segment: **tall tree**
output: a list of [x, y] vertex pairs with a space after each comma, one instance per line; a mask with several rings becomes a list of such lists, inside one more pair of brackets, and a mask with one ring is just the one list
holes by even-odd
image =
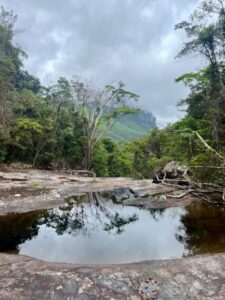
[[82, 121], [83, 136], [84, 160], [84, 165], [85, 169], [90, 170], [91, 166], [93, 150], [96, 144], [99, 140], [109, 128], [114, 120], [120, 115], [130, 113], [134, 111], [128, 105], [128, 100], [138, 100], [140, 96], [125, 89], [125, 85], [120, 81], [116, 86], [108, 85], [104, 88], [96, 87], [91, 81], [83, 81], [76, 79], [71, 82], [71, 87], [73, 99], [79, 111]]
[[[18, 47], [13, 44], [14, 30], [14, 25], [16, 20], [16, 16], [12, 12], [8, 12], [1, 6], [0, 17], [0, 136], [1, 148], [3, 149], [4, 146], [10, 138], [9, 135], [9, 126], [12, 120], [12, 115], [11, 108], [13, 101], [15, 97], [15, 90], [14, 85], [17, 72], [22, 65], [21, 56], [25, 55], [23, 51]], [[4, 150], [0, 150], [0, 152]]]
[[[198, 8], [194, 12], [191, 16], [189, 21], [184, 21], [176, 25], [176, 29], [182, 29], [186, 32], [188, 40], [184, 45], [181, 51], [179, 52], [178, 57], [182, 57], [197, 54], [205, 58], [207, 65], [208, 63], [207, 70], [204, 72], [205, 78], [204, 84], [208, 79], [207, 93], [204, 89], [204, 99], [197, 97], [200, 101], [204, 100], [208, 108], [207, 117], [211, 116], [212, 130], [212, 135], [217, 149], [220, 149], [220, 142], [223, 135], [222, 129], [225, 118], [225, 84], [224, 77], [225, 63], [224, 65], [225, 57], [225, 13], [223, 1], [219, 0], [208, 0], [202, 2]], [[194, 80], [198, 81], [195, 87], [199, 86], [199, 82], [203, 83], [201, 74], [191, 74], [193, 75], [188, 74], [179, 80], [184, 79], [186, 83], [193, 84]], [[201, 96], [200, 95], [199, 91], [195, 91], [195, 95]]]

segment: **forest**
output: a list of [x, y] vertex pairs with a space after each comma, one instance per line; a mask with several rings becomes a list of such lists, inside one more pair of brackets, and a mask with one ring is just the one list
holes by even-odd
[[0, 7], [0, 293], [0, 299], [172, 299], [224, 299], [225, 283], [225, 40], [225, 0], [166, 1], [126, 0], [73, 0], [67, 1], [3, 0], [4, 6]]
[[92, 170], [99, 176], [124, 176], [142, 179], [152, 177], [154, 173], [167, 163], [175, 160], [185, 164], [192, 170], [193, 176], [204, 181], [223, 180], [224, 176], [225, 128], [225, 9], [221, 0], [203, 1], [199, 7], [193, 12], [189, 19], [179, 23], [175, 26], [175, 30], [180, 30], [186, 33], [186, 39], [176, 59], [197, 56], [204, 60], [204, 66], [197, 71], [180, 75], [175, 80], [184, 84], [189, 90], [189, 95], [178, 103], [178, 108], [186, 112], [184, 118], [161, 129], [153, 129], [144, 137], [131, 141], [115, 141], [107, 133], [121, 116], [138, 114], [139, 110], [132, 104], [142, 100], [134, 91], [127, 90], [125, 83], [121, 81], [101, 88], [91, 81], [77, 77], [70, 79], [60, 77], [53, 86], [43, 86], [38, 78], [26, 71], [23, 67], [23, 62], [28, 56], [14, 41], [17, 16], [12, 12], [1, 8], [0, 19], [0, 157], [0, 163], [22, 162], [37, 168], [56, 169], [81, 169]]

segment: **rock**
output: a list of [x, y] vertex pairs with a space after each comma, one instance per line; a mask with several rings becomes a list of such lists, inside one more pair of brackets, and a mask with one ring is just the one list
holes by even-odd
[[157, 300], [206, 299], [211, 299], [224, 300], [225, 286], [225, 254], [210, 255], [193, 257], [175, 260], [149, 261], [131, 264], [107, 265], [76, 265], [70, 264], [50, 263], [23, 256], [15, 255], [0, 254], [0, 298], [5, 300], [28, 299], [41, 299], [45, 300], [50, 299], [62, 300], [89, 299], [142, 300], [159, 299]]
[[[5, 215], [9, 213], [26, 212], [42, 209], [48, 209], [64, 205], [67, 200], [75, 196], [80, 196], [86, 193], [101, 192], [114, 201], [121, 202], [126, 205], [141, 206], [147, 208], [162, 208], [178, 206], [187, 206], [192, 200], [179, 199], [179, 204], [174, 198], [170, 201], [162, 199], [161, 195], [172, 191], [176, 188], [164, 185], [152, 183], [152, 180], [135, 180], [128, 178], [103, 178], [77, 177], [73, 175], [65, 175], [65, 172], [61, 172], [41, 170], [33, 170], [26, 172], [0, 172], [0, 215]], [[22, 181], [12, 180], [12, 178], [24, 179]], [[19, 194], [22, 196], [13, 196]]]
[[96, 175], [93, 171], [83, 170], [65, 170], [66, 173], [72, 175], [80, 177], [96, 177]]
[[121, 189], [117, 189], [104, 192], [101, 193], [102, 196], [108, 198], [106, 199], [111, 199], [115, 202], [119, 203], [124, 201], [125, 200], [132, 199], [136, 197], [137, 196], [136, 193], [129, 188], [119, 188]]
[[188, 169], [187, 167], [178, 162], [174, 161], [172, 161], [165, 165], [165, 166], [162, 171], [165, 173], [166, 173], [166, 178], [171, 178], [171, 179], [175, 178], [179, 178], [183, 176], [187, 173]]
[[139, 294], [141, 295], [142, 299], [149, 300], [156, 299], [157, 295], [159, 292], [159, 287], [157, 283], [158, 282], [153, 279], [154, 278], [148, 277], [141, 283], [139, 290]]
[[14, 163], [6, 164], [4, 165], [4, 169], [8, 170], [6, 171], [24, 170], [28, 170], [32, 169], [32, 165], [20, 162], [16, 162]]
[[178, 179], [183, 180], [188, 171], [188, 168], [180, 163], [176, 161], [172, 161], [168, 163], [162, 169], [153, 176], [153, 183], [159, 183], [162, 181], [160, 180], [169, 179]]

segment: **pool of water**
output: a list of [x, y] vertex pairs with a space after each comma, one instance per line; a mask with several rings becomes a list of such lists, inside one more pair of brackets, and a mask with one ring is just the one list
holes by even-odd
[[169, 259], [205, 253], [215, 253], [225, 251], [225, 211], [223, 207], [210, 206], [204, 203], [193, 204], [185, 208], [173, 208], [152, 211], [116, 204], [97, 193], [92, 193], [82, 197], [72, 199], [63, 207], [20, 214], [11, 214], [0, 218], [0, 252], [15, 253], [30, 256], [48, 261], [72, 263], [125, 263], [156, 259]]

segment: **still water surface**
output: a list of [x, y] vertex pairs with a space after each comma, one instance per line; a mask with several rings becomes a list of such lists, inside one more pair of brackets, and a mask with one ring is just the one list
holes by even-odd
[[111, 201], [103, 198], [100, 194], [94, 193], [81, 198], [71, 199], [69, 203], [63, 207], [54, 209], [20, 214], [12, 214], [0, 218], [0, 251], [27, 255], [48, 261], [74, 263], [126, 263], [154, 259], [169, 259], [198, 254], [220, 252], [225, 251], [225, 210], [221, 207], [210, 206], [204, 203], [193, 204], [186, 208], [172, 208], [156, 211], [152, 211], [115, 204]]

